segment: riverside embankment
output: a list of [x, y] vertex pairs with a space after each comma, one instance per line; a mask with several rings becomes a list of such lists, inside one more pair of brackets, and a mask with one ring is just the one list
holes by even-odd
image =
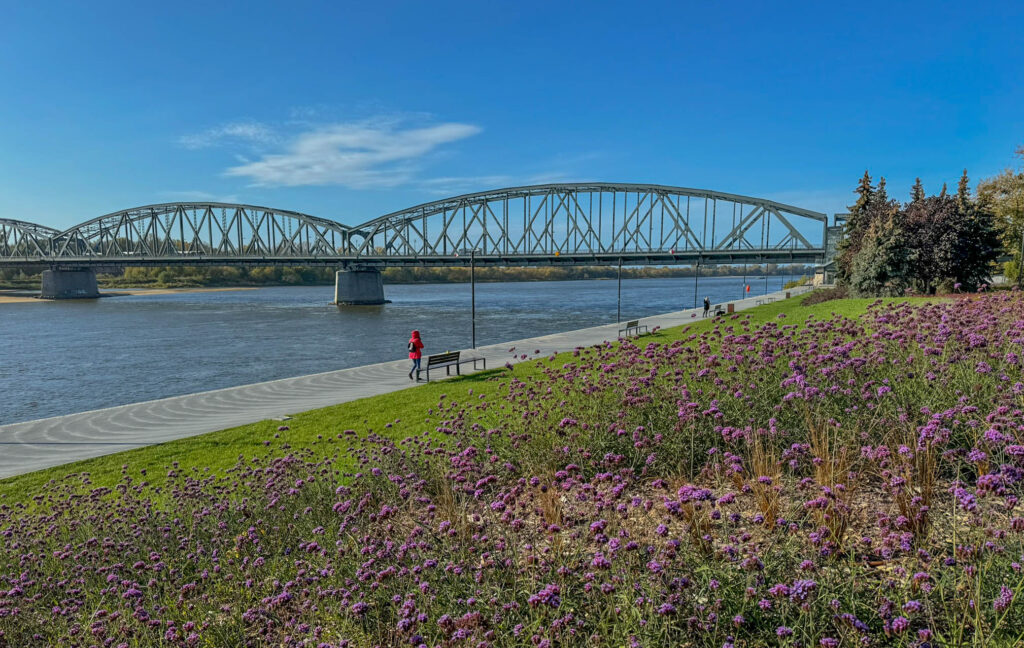
[[[192, 394], [0, 426], [0, 479], [67, 463], [198, 435], [409, 388], [407, 359]], [[472, 353], [486, 359], [488, 368], [502, 367], [505, 363], [554, 354], [617, 339], [619, 324], [600, 326], [482, 346]], [[689, 309], [641, 319], [649, 328], [681, 326], [700, 319], [699, 310]], [[731, 302], [740, 312], [766, 300], [784, 298], [785, 291]]]
[[[87, 300], [45, 301], [4, 305], [0, 311], [0, 425], [360, 366], [404, 358], [410, 329], [421, 330], [431, 352], [471, 346], [471, 287], [467, 284], [387, 286], [388, 306], [341, 308], [331, 306], [332, 288], [299, 286], [211, 292], [179, 292]], [[615, 320], [617, 291], [615, 281], [562, 281], [476, 285], [476, 332], [478, 345], [496, 344], [603, 324]], [[743, 277], [702, 278], [696, 301], [692, 279], [639, 279], [622, 281], [622, 317], [629, 320], [696, 306], [705, 294], [716, 302], [743, 297]], [[782, 276], [754, 282], [752, 295], [781, 288]]]

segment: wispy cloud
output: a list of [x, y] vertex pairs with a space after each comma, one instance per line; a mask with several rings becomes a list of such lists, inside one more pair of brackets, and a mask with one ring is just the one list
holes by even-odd
[[[579, 174], [571, 171], [599, 155], [592, 153], [557, 156], [520, 173], [500, 173], [427, 177], [427, 160], [436, 163], [444, 157], [448, 145], [480, 133], [482, 129], [477, 125], [455, 122], [437, 123], [431, 115], [420, 113], [389, 114], [379, 111], [377, 117], [353, 121], [323, 122], [328, 109], [314, 106], [292, 109], [287, 120], [273, 125], [255, 121], [240, 120], [181, 137], [178, 142], [189, 149], [227, 148], [238, 162], [224, 170], [224, 176], [248, 179], [255, 186], [282, 187], [335, 185], [355, 189], [387, 188], [405, 185], [418, 188], [429, 194], [448, 196], [503, 187], [546, 183], [580, 179]], [[180, 192], [180, 199], [214, 199], [202, 192]]]
[[226, 195], [216, 194], [209, 192], [197, 190], [186, 190], [184, 191], [162, 191], [158, 194], [165, 199], [172, 202], [209, 202], [232, 203], [239, 203], [240, 201], [238, 196], [234, 194]]
[[265, 124], [254, 121], [241, 121], [224, 124], [195, 134], [185, 135], [178, 138], [178, 143], [188, 149], [202, 149], [227, 144], [243, 142], [259, 144], [270, 144], [279, 140], [278, 136], [272, 128]]
[[225, 175], [249, 178], [255, 185], [282, 186], [337, 185], [359, 189], [379, 187], [391, 187], [410, 183], [417, 173], [416, 161], [444, 145], [475, 135], [481, 131], [478, 126], [460, 123], [445, 123], [416, 128], [404, 127], [402, 120], [370, 120], [320, 126], [299, 134], [286, 142], [282, 151], [262, 154], [258, 159], [228, 168]]
[[484, 175], [482, 176], [457, 176], [432, 178], [420, 181], [419, 185], [427, 192], [440, 195], [451, 195], [463, 193], [469, 193], [491, 189], [516, 185], [518, 180], [515, 176], [507, 175]]
[[539, 173], [520, 175], [504, 175], [500, 174], [492, 175], [440, 177], [421, 180], [418, 184], [422, 189], [432, 194], [448, 196], [509, 187], [566, 182], [587, 181], [577, 174], [565, 171], [549, 171]]

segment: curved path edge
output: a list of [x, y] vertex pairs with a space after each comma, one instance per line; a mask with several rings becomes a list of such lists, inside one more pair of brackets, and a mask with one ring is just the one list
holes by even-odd
[[[393, 361], [185, 395], [0, 426], [0, 479], [86, 459], [203, 434], [413, 387], [407, 376], [409, 360]], [[614, 323], [481, 347], [463, 351], [465, 357], [482, 356], [491, 368], [503, 366], [510, 356], [508, 349], [514, 347], [532, 357], [549, 355], [616, 339], [620, 325]], [[644, 326], [666, 328], [691, 323], [699, 309], [689, 309], [639, 319]], [[737, 311], [751, 308], [766, 297], [784, 298], [784, 290], [776, 293], [733, 301]]]

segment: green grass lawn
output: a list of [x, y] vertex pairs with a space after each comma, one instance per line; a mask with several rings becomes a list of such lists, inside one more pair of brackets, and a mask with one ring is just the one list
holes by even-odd
[[[362, 435], [371, 431], [393, 438], [402, 438], [433, 430], [435, 424], [429, 420], [428, 410], [436, 406], [442, 395], [458, 400], [467, 396], [471, 388], [475, 395], [497, 393], [510, 372], [504, 368], [413, 387], [400, 391], [296, 414], [288, 422], [265, 421], [100, 457], [0, 480], [0, 503], [7, 504], [28, 500], [48, 481], [61, 479], [75, 473], [88, 473], [91, 484], [98, 487], [115, 485], [125, 468], [134, 476], [146, 470], [146, 480], [158, 486], [176, 461], [180, 470], [220, 473], [234, 465], [240, 457], [262, 456], [270, 452], [263, 443], [280, 434], [274, 445], [284, 441], [294, 449], [310, 448], [323, 456], [343, 452], [350, 437], [337, 438], [347, 429]], [[750, 317], [753, 324], [768, 321], [785, 313], [785, 324], [802, 324], [808, 317], [827, 318], [834, 313], [853, 318], [866, 310], [872, 299], [843, 299], [805, 307], [799, 297], [761, 306], [738, 313], [739, 317]], [[644, 343], [665, 343], [677, 340], [712, 327], [715, 320], [697, 318], [692, 324], [659, 331], [643, 338]], [[521, 379], [539, 371], [538, 362], [531, 360], [514, 367], [514, 375]], [[280, 425], [287, 425], [289, 430], [277, 432]], [[555, 364], [565, 362], [563, 357], [555, 357]]]

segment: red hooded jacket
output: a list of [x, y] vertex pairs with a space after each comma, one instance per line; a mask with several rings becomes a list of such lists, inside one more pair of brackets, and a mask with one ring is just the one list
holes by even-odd
[[423, 343], [420, 337], [418, 329], [411, 332], [411, 337], [409, 341], [413, 346], [414, 350], [409, 352], [409, 359], [420, 359], [422, 355], [421, 351], [424, 347]]

